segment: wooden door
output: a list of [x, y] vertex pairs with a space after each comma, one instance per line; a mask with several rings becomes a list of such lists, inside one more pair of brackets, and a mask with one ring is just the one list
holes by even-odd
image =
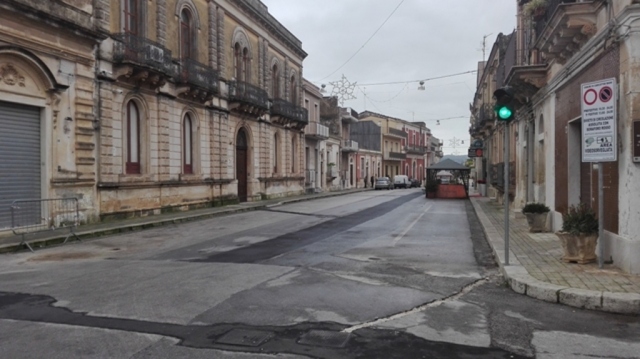
[[247, 158], [248, 156], [247, 151], [248, 153], [247, 139], [244, 130], [240, 130], [237, 137], [236, 146], [236, 176], [238, 183], [238, 197], [240, 202], [247, 202], [247, 194], [248, 190], [247, 186], [248, 174], [248, 162]]

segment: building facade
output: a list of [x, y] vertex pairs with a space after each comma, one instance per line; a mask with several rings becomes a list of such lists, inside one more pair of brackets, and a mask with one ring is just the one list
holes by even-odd
[[323, 99], [320, 89], [305, 79], [303, 84], [304, 90], [304, 106], [307, 111], [309, 118], [309, 122], [305, 130], [305, 188], [307, 192], [321, 192], [326, 189], [326, 141], [329, 137], [329, 128], [320, 123], [320, 105]]
[[[589, 139], [583, 138], [581, 105], [583, 101], [581, 84], [613, 78], [617, 88], [614, 92], [617, 97], [616, 112], [616, 161], [603, 163], [604, 193], [604, 239], [598, 242], [604, 249], [604, 259], [630, 273], [640, 273], [640, 222], [632, 219], [640, 217], [640, 184], [632, 179], [640, 175], [640, 163], [634, 161], [633, 148], [638, 145], [632, 131], [637, 117], [636, 110], [640, 99], [634, 85], [639, 74], [636, 64], [640, 47], [640, 36], [635, 30], [640, 14], [636, 1], [629, 0], [611, 1], [598, 0], [581, 2], [562, 0], [548, 1], [544, 12], [535, 15], [525, 13], [526, 0], [518, 0], [518, 27], [504, 49], [504, 55], [496, 68], [496, 87], [508, 85], [515, 90], [518, 107], [515, 119], [509, 126], [512, 156], [514, 191], [511, 198], [513, 208], [520, 208], [527, 202], [544, 202], [552, 209], [550, 230], [561, 230], [562, 216], [571, 205], [583, 204], [598, 209], [598, 174], [592, 163], [582, 161], [582, 143]], [[502, 152], [501, 144], [496, 140], [490, 151]], [[500, 157], [494, 155], [487, 159], [491, 162]], [[479, 138], [484, 138], [480, 133], [474, 133]], [[484, 71], [492, 67], [488, 63]]]
[[350, 108], [339, 107], [338, 98], [332, 96], [330, 97], [324, 97], [321, 103], [321, 123], [329, 128], [329, 137], [326, 142], [326, 160], [327, 158], [326, 179], [327, 189], [332, 190], [355, 188], [357, 184], [356, 171], [356, 154], [358, 150], [358, 143], [349, 137], [351, 124], [359, 123], [357, 112]]
[[109, 38], [101, 44], [98, 65], [98, 90], [100, 94], [100, 146], [98, 200], [102, 217], [138, 215], [290, 195], [304, 191], [304, 129], [308, 120], [306, 111], [302, 106], [302, 61], [306, 55], [297, 39], [273, 18], [261, 1], [164, 0], [153, 2], [134, 0], [110, 0], [101, 14], [109, 20]]
[[377, 178], [383, 176], [383, 162], [381, 141], [382, 137], [381, 127], [373, 121], [362, 121], [355, 124], [351, 125], [350, 132], [350, 138], [358, 143], [359, 148], [357, 154], [356, 161], [357, 187], [371, 187], [371, 177]]
[[98, 46], [105, 37], [106, 21], [94, 15], [101, 9], [90, 0], [62, 1], [9, 0], [0, 2], [0, 231], [11, 226], [11, 203], [15, 200], [51, 198], [77, 198], [82, 209], [81, 219], [85, 221], [97, 218], [99, 211], [96, 195], [99, 126], [96, 114], [98, 94], [95, 89], [96, 57]]
[[298, 194], [305, 191], [305, 128], [309, 121], [308, 110], [303, 107], [302, 62], [306, 55], [299, 40], [270, 15], [266, 6], [258, 0], [157, 0], [53, 0], [49, 1], [10, 0], [0, 3], [0, 127], [3, 135], [0, 149], [0, 167], [3, 173], [25, 173], [29, 178], [3, 175], [0, 184], [0, 227], [8, 227], [8, 207], [16, 198], [79, 198], [82, 221], [143, 215]]

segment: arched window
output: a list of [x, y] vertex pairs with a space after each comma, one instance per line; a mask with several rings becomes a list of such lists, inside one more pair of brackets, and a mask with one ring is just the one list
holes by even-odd
[[140, 114], [137, 106], [134, 101], [129, 101], [126, 112], [127, 122], [126, 126], [127, 136], [127, 151], [126, 168], [125, 170], [127, 174], [141, 174], [140, 157]]
[[140, 17], [140, 13], [139, 0], [124, 0], [124, 32], [129, 33], [133, 35], [139, 35]]
[[273, 171], [274, 173], [278, 173], [278, 168], [279, 160], [278, 162], [279, 156], [278, 136], [276, 133], [274, 136], [273, 152], [274, 156], [274, 164]]
[[280, 76], [278, 66], [277, 64], [274, 64], [272, 68], [271, 79], [271, 89], [272, 99], [276, 99], [280, 98], [280, 82], [279, 80]]
[[181, 59], [183, 60], [190, 59], [194, 53], [193, 49], [194, 43], [194, 36], [192, 16], [186, 8], [181, 11], [180, 22], [180, 41]]
[[296, 159], [297, 161], [296, 154], [297, 150], [295, 136], [291, 138], [291, 152], [292, 150], [291, 157], [291, 174], [296, 173]]
[[186, 114], [184, 118], [183, 127], [183, 174], [193, 174], [193, 125], [191, 117], [189, 114]]
[[234, 46], [234, 71], [235, 77], [237, 81], [250, 82], [250, 55], [248, 47], [243, 47], [238, 41]]
[[297, 82], [295, 76], [291, 76], [290, 81], [289, 87], [290, 89], [290, 102], [297, 105]]
[[242, 76], [243, 81], [248, 82], [249, 82], [249, 73], [250, 69], [249, 62], [250, 57], [248, 48], [245, 47], [243, 50], [242, 57]]

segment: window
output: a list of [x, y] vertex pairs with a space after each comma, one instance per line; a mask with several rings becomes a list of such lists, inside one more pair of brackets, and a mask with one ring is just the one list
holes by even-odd
[[138, 5], [139, 0], [124, 0], [124, 32], [129, 33], [133, 35], [139, 35], [139, 17], [140, 9]]
[[181, 12], [180, 31], [180, 38], [181, 60], [191, 59], [193, 52], [193, 36], [194, 32], [192, 26], [193, 24], [191, 15], [187, 9], [183, 9]]
[[280, 97], [280, 91], [279, 70], [277, 64], [274, 64], [272, 68], [271, 77], [271, 89], [272, 99], [276, 99]]
[[134, 101], [130, 101], [127, 106], [127, 110], [126, 114], [127, 120], [126, 128], [127, 134], [127, 156], [125, 173], [129, 174], [141, 174], [140, 157], [140, 117], [138, 108]]
[[237, 81], [249, 82], [249, 69], [250, 71], [249, 60], [250, 60], [248, 48], [244, 47], [243, 48], [239, 42], [234, 45], [234, 70], [235, 76]]
[[291, 76], [290, 81], [289, 87], [290, 89], [290, 102], [297, 105], [298, 99], [298, 97], [297, 90], [298, 92], [297, 83], [295, 76]]
[[183, 174], [193, 174], [193, 124], [191, 118], [189, 114], [184, 116], [183, 129]]
[[292, 150], [291, 157], [291, 174], [296, 173], [296, 153], [297, 151], [295, 137], [292, 137], [291, 144], [291, 152]]
[[278, 163], [279, 151], [278, 140], [278, 136], [276, 133], [274, 136], [274, 143], [273, 147], [274, 157], [274, 164], [273, 171], [274, 173], [278, 173]]

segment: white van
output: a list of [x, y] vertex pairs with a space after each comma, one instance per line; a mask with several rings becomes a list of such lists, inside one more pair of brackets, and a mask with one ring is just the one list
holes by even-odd
[[397, 188], [410, 188], [411, 183], [407, 175], [396, 175], [394, 178], [394, 187]]

